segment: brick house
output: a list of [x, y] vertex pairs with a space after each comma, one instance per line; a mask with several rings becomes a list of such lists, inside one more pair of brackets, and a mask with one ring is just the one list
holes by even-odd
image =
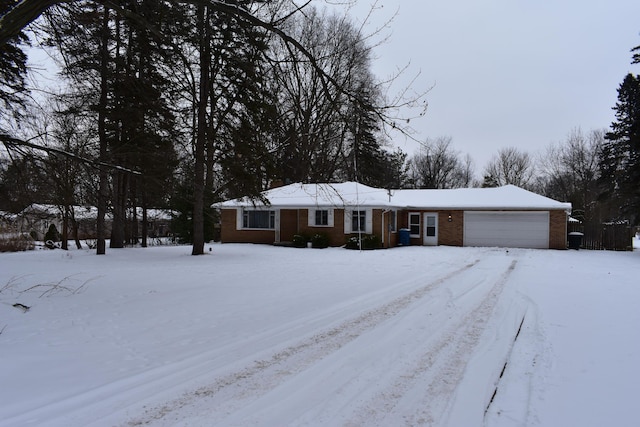
[[559, 202], [511, 185], [501, 187], [441, 190], [391, 190], [375, 188], [352, 182], [332, 184], [293, 184], [271, 189], [261, 193], [266, 203], [246, 198], [226, 201], [213, 206], [221, 211], [221, 242], [283, 244], [293, 241], [294, 235], [323, 233], [328, 236], [331, 246], [342, 246], [349, 236], [357, 233], [378, 235], [384, 248], [397, 246], [401, 243], [416, 245], [485, 246], [565, 249], [567, 245], [567, 220], [572, 204]]

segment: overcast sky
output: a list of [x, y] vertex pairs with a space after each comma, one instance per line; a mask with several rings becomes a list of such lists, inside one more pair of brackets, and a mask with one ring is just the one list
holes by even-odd
[[[409, 76], [420, 72], [417, 89], [433, 88], [428, 95], [429, 109], [422, 119], [412, 122], [420, 140], [430, 137], [451, 136], [455, 149], [474, 158], [477, 176], [499, 148], [513, 146], [536, 155], [553, 142], [563, 141], [572, 129], [579, 127], [586, 132], [592, 129], [608, 128], [614, 117], [612, 109], [617, 99], [617, 90], [626, 73], [640, 74], [640, 65], [631, 65], [631, 48], [640, 45], [640, 0], [585, 1], [571, 0], [537, 1], [507, 0], [437, 0], [381, 0], [382, 7], [374, 12], [371, 29], [397, 14], [386, 33], [390, 38], [387, 43], [377, 48], [373, 71], [382, 78], [410, 62]], [[358, 0], [358, 4], [349, 13], [355, 21], [362, 21], [375, 0]], [[414, 153], [419, 144], [398, 136], [393, 142], [407, 152]]]

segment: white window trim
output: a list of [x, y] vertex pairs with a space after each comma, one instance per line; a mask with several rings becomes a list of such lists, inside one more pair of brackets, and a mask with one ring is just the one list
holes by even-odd
[[344, 234], [351, 234], [355, 232], [352, 229], [352, 211], [365, 211], [365, 227], [364, 234], [373, 234], [373, 219], [372, 217], [373, 209], [369, 208], [360, 208], [350, 207], [344, 210]]
[[[322, 209], [308, 209], [308, 227], [326, 228], [330, 228], [334, 227], [334, 209], [328, 208]], [[328, 225], [317, 225], [315, 222], [315, 215], [316, 211], [328, 211]]]
[[[266, 231], [270, 231], [279, 230], [280, 226], [280, 210], [276, 209], [256, 209], [238, 208], [236, 211], [236, 230], [249, 230]], [[261, 211], [274, 212], [274, 228], [247, 228], [243, 227], [243, 215], [245, 211]]]

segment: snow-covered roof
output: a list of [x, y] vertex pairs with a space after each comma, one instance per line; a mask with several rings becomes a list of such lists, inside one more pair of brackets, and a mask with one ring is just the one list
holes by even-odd
[[[312, 206], [325, 207], [359, 206], [368, 207], [379, 207], [390, 206], [388, 190], [374, 188], [354, 182], [343, 182], [345, 183], [293, 184], [267, 190], [261, 194], [268, 201], [270, 206], [282, 208], [295, 208]], [[240, 199], [230, 200], [214, 205], [216, 207], [243, 207], [264, 206], [260, 201], [245, 197]]]
[[[47, 217], [57, 217], [61, 215], [62, 210], [61, 206], [49, 204], [38, 204], [34, 203], [26, 207], [19, 215], [22, 216], [36, 216], [44, 218]], [[76, 220], [91, 220], [97, 218], [97, 208], [93, 206], [79, 206], [75, 205], [71, 206]], [[171, 220], [176, 214], [176, 212], [165, 209], [153, 209], [149, 208], [147, 211], [147, 216], [149, 220]], [[136, 210], [138, 218], [141, 219], [143, 209], [137, 206]], [[105, 217], [111, 218], [112, 214], [107, 212]]]
[[514, 209], [549, 210], [571, 210], [571, 203], [563, 203], [537, 194], [513, 185], [507, 185], [502, 187], [482, 188], [470, 188], [439, 190], [397, 190], [393, 197], [393, 201], [397, 204], [409, 208], [422, 208], [426, 207], [436, 209], [510, 210]]
[[[353, 182], [343, 183], [293, 184], [268, 190], [262, 193], [270, 206], [280, 208], [294, 208], [314, 206], [321, 207], [336, 207], [353, 206], [387, 208], [443, 209], [506, 210], [571, 210], [571, 204], [557, 201], [512, 185], [493, 188], [477, 188], [440, 190], [428, 189], [392, 190], [374, 188]], [[213, 206], [220, 208], [255, 207], [265, 206], [260, 201], [246, 197], [219, 203]]]

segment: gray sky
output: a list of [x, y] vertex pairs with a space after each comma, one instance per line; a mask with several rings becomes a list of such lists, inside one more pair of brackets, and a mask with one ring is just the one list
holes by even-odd
[[[502, 147], [514, 146], [533, 155], [543, 152], [550, 143], [562, 141], [573, 128], [579, 127], [586, 132], [592, 129], [608, 128], [614, 117], [612, 109], [617, 99], [617, 90], [626, 73], [640, 74], [640, 65], [631, 65], [631, 48], [640, 45], [640, 0], [583, 1], [573, 0], [538, 1], [478, 0], [437, 1], [433, 0], [382, 0], [371, 21], [370, 30], [396, 15], [386, 33], [391, 39], [375, 50], [374, 73], [384, 78], [410, 62], [407, 78], [421, 72], [415, 86], [419, 90], [434, 86], [428, 95], [429, 108], [425, 117], [411, 123], [420, 141], [428, 137], [451, 136], [455, 149], [474, 158], [478, 177], [489, 160]], [[374, 0], [360, 0], [349, 13], [356, 22], [364, 19]], [[416, 151], [418, 143], [397, 136], [393, 142], [409, 154]]]

